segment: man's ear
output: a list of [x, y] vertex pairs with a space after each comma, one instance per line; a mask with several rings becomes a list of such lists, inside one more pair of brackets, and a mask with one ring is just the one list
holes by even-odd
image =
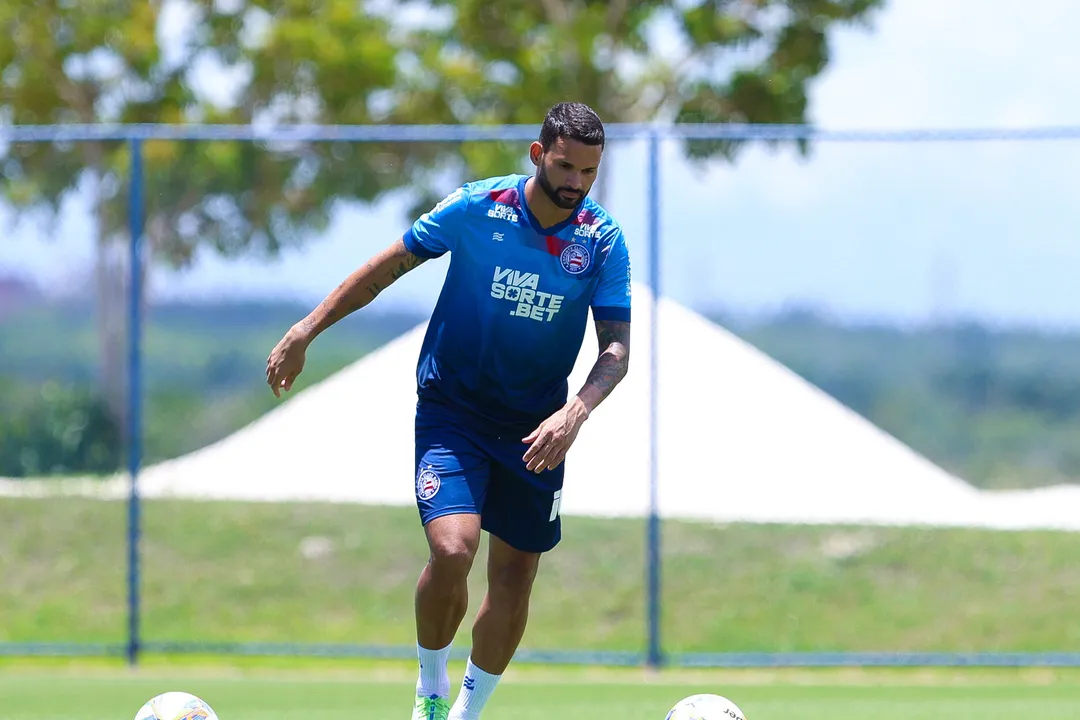
[[535, 141], [531, 144], [529, 153], [531, 162], [539, 168], [543, 152], [543, 147], [539, 141]]

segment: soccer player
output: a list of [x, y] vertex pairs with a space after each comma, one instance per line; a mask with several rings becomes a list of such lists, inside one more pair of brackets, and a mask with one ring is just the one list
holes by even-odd
[[[598, 172], [605, 143], [604, 124], [587, 105], [561, 102], [550, 109], [529, 152], [536, 174], [495, 177], [464, 184], [423, 215], [400, 238], [353, 273], [310, 314], [290, 329], [269, 355], [265, 376], [276, 397], [290, 389], [303, 367], [306, 349], [319, 332], [371, 302], [397, 279], [432, 258], [451, 253], [447, 275], [424, 338], [416, 371], [418, 396], [415, 418], [415, 498], [431, 552], [416, 586], [415, 613], [419, 667], [413, 720], [477, 720], [518, 647], [526, 626], [531, 590], [541, 556], [561, 540], [560, 504], [566, 455], [586, 420], [627, 373], [631, 314], [630, 265], [622, 229], [589, 194]], [[460, 692], [451, 708], [447, 663], [453, 640], [468, 607], [467, 581], [483, 530], [488, 533], [487, 590], [472, 628], [472, 646]], [[591, 308], [600, 352], [583, 386], [569, 398], [568, 378], [579, 354]]]

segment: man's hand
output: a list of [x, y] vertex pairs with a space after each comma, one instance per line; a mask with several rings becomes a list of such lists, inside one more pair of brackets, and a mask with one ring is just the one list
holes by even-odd
[[267, 382], [276, 397], [280, 397], [280, 390], [290, 391], [297, 376], [302, 372], [305, 362], [306, 352], [309, 342], [302, 333], [294, 327], [281, 339], [271, 352], [267, 360], [266, 373]]
[[534, 431], [524, 438], [523, 442], [531, 444], [523, 457], [527, 469], [536, 473], [555, 468], [563, 462], [569, 449], [575, 440], [589, 413], [580, 398], [574, 397], [563, 407], [541, 423]]

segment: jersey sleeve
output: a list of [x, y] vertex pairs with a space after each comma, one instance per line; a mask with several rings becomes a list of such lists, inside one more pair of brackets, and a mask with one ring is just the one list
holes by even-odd
[[600, 269], [600, 276], [591, 303], [594, 319], [600, 321], [620, 321], [629, 322], [631, 318], [631, 274], [628, 250], [621, 230], [619, 230], [611, 245], [606, 259]]
[[403, 236], [404, 244], [409, 251], [418, 257], [432, 259], [453, 251], [465, 219], [468, 202], [468, 195], [464, 186], [451, 193], [442, 200], [430, 211], [420, 216]]

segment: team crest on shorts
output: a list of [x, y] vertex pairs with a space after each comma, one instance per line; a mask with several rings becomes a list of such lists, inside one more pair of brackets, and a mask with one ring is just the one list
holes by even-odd
[[441, 487], [441, 481], [436, 472], [430, 469], [423, 469], [418, 475], [416, 483], [416, 495], [421, 500], [428, 500], [435, 496]]
[[563, 268], [570, 274], [575, 275], [582, 273], [587, 270], [591, 263], [591, 257], [588, 248], [580, 244], [574, 243], [566, 247], [560, 255], [560, 262]]

